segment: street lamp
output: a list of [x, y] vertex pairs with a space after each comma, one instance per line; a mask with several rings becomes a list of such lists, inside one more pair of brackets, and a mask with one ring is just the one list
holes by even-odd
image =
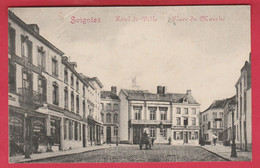
[[236, 149], [235, 138], [235, 131], [234, 118], [234, 114], [236, 102], [232, 101], [231, 101], [228, 106], [229, 111], [231, 111], [232, 115], [232, 142], [231, 153], [231, 157], [237, 157]]

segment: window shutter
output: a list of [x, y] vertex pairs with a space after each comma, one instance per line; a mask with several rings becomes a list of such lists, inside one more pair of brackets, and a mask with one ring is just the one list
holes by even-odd
[[46, 55], [45, 51], [42, 55], [42, 68], [45, 72], [46, 64]]
[[28, 46], [28, 58], [30, 63], [34, 62], [33, 61], [32, 58], [33, 60], [32, 55], [32, 48], [33, 50], [32, 42], [28, 40], [27, 44]]
[[56, 96], [57, 105], [59, 105], [59, 87], [57, 85], [57, 91], [56, 95], [57, 97]]

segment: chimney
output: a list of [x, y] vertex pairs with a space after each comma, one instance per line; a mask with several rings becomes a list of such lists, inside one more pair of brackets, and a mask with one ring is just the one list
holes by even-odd
[[35, 32], [39, 34], [39, 28], [37, 24], [28, 24], [29, 28], [33, 30]]
[[167, 94], [167, 87], [165, 86], [163, 86], [163, 94]]
[[161, 86], [157, 86], [157, 94], [163, 94], [163, 87]]
[[189, 95], [191, 95], [191, 90], [187, 90], [186, 94]]
[[117, 87], [115, 86], [111, 86], [111, 92], [115, 94], [117, 94]]

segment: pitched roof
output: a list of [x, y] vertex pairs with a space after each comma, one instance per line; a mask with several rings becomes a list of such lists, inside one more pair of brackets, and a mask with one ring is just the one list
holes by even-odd
[[188, 95], [184, 93], [173, 93], [161, 94], [151, 93], [147, 90], [132, 90], [122, 89], [122, 92], [126, 95], [128, 100], [139, 100], [156, 101], [169, 101], [175, 103], [183, 103], [183, 99], [185, 98], [187, 99], [189, 104], [198, 104], [194, 98], [193, 99], [192, 95]]
[[221, 99], [223, 100], [214, 100], [212, 104], [205, 110], [201, 113], [203, 113], [211, 109], [222, 108], [223, 108], [226, 102], [226, 99]]
[[114, 93], [110, 91], [101, 91], [101, 98], [103, 99], [110, 98], [115, 100], [119, 100], [119, 97]]

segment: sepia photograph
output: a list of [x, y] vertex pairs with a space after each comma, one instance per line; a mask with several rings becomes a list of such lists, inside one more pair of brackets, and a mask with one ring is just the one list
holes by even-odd
[[8, 125], [9, 163], [103, 163], [114, 162], [118, 163], [131, 162], [211, 162], [252, 161], [252, 102], [251, 79], [251, 13], [250, 5], [198, 5], [196, 6], [148, 6], [72, 7], [14, 7], [8, 9]]

